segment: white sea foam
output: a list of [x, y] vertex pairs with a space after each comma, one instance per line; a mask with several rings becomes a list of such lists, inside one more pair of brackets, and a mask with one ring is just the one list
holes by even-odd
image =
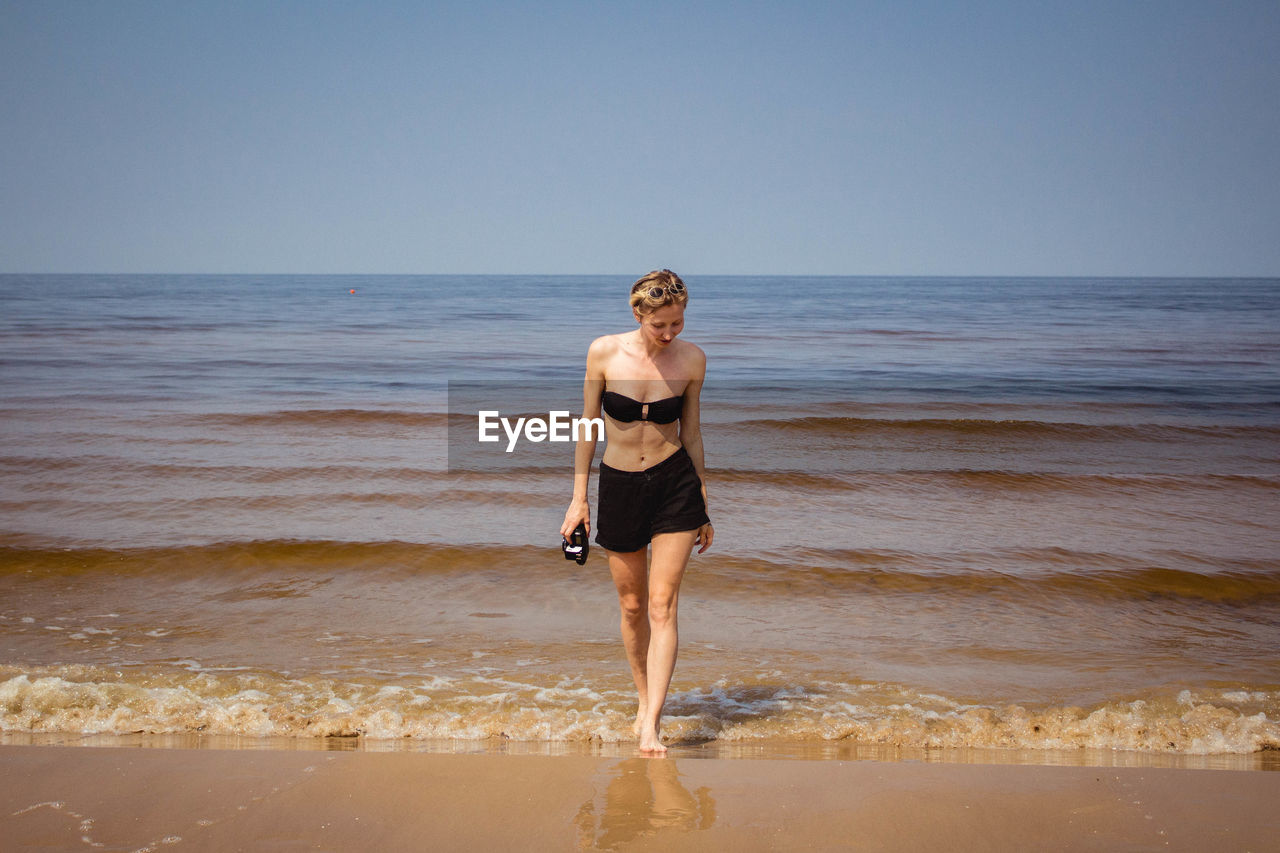
[[[289, 679], [261, 674], [192, 672], [179, 668], [132, 678], [82, 667], [17, 674], [0, 683], [0, 729], [25, 732], [160, 733], [198, 732], [261, 737], [367, 736], [373, 738], [463, 739], [504, 738], [522, 741], [630, 741], [634, 704], [628, 691], [597, 688], [570, 677], [549, 685], [480, 676], [423, 679], [403, 685], [346, 683], [330, 679]], [[673, 739], [684, 742], [825, 740], [910, 747], [1137, 750], [1192, 755], [1243, 753], [1280, 747], [1279, 694], [1256, 690], [1195, 692], [1117, 701], [1091, 708], [1070, 707], [978, 706], [893, 685], [824, 683], [814, 688], [722, 685], [674, 693], [669, 699], [663, 731]], [[1247, 698], [1247, 710], [1231, 701]]]

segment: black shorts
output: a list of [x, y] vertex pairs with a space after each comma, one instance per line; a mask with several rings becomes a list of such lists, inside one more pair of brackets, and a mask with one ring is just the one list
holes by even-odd
[[702, 492], [702, 483], [685, 448], [681, 448], [666, 459], [643, 471], [623, 471], [601, 463], [599, 477], [599, 503], [595, 541], [600, 547], [617, 552], [632, 552], [645, 548], [655, 534], [696, 530], [709, 521]]

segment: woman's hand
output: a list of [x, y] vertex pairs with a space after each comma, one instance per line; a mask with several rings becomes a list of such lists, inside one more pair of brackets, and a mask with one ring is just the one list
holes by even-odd
[[[714, 537], [714, 532], [712, 524], [709, 520], [699, 528], [694, 544], [700, 546], [697, 552], [699, 554], [703, 553], [711, 547]], [[703, 479], [701, 489], [704, 504], [704, 508], [709, 508], [710, 504], [705, 479]], [[701, 446], [699, 440], [699, 454], [701, 451]]]
[[714, 536], [713, 524], [709, 521], [697, 529], [698, 530], [694, 545], [700, 545], [697, 553], [701, 554], [711, 547]]
[[590, 531], [590, 509], [587, 499], [573, 501], [566, 512], [564, 522], [561, 528], [562, 538], [569, 539], [580, 523], [585, 524], [588, 535]]

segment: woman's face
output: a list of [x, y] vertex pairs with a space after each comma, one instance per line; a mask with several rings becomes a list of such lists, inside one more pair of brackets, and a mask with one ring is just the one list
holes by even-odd
[[642, 337], [647, 341], [660, 348], [667, 347], [684, 328], [684, 306], [679, 304], [671, 304], [658, 309], [648, 314], [636, 314]]

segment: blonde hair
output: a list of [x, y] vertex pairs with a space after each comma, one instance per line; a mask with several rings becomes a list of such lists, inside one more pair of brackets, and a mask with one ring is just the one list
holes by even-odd
[[[677, 274], [667, 268], [650, 272], [634, 283], [631, 289], [630, 305], [639, 314], [646, 315], [666, 306], [674, 304], [686, 305], [690, 296], [683, 282]], [[656, 297], [650, 294], [656, 290], [661, 290], [661, 294]]]

